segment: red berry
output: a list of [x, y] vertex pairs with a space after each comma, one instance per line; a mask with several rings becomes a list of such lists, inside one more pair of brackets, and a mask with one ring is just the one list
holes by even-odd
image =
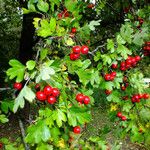
[[144, 22], [143, 18], [142, 20], [141, 18], [139, 21], [140, 24], [143, 24]]
[[144, 46], [143, 49], [147, 51], [150, 51], [150, 46]]
[[109, 95], [113, 92], [110, 90], [105, 90], [105, 94], [108, 95]]
[[56, 88], [52, 88], [52, 96], [57, 97], [60, 95], [60, 91]]
[[76, 33], [77, 31], [77, 30], [74, 26], [71, 30], [72, 33]]
[[53, 104], [57, 101], [56, 98], [57, 97], [52, 96], [48, 96], [47, 101], [49, 104]]
[[137, 55], [136, 57], [135, 55], [135, 60], [138, 61], [142, 60], [141, 59], [141, 57]]
[[13, 84], [13, 88], [17, 90], [21, 90], [22, 88], [22, 83], [16, 82]]
[[84, 100], [83, 101], [85, 105], [89, 104], [90, 102], [90, 98], [88, 96], [84, 96]]
[[137, 101], [133, 96], [131, 99], [132, 103], [135, 103]]
[[81, 53], [86, 55], [86, 53], [87, 55], [89, 50], [88, 46], [84, 45], [81, 47]]
[[116, 72], [111, 72], [111, 76], [116, 77]]
[[129, 65], [133, 64], [132, 63], [132, 60], [131, 59], [127, 59], [126, 62], [126, 66]]
[[128, 80], [127, 76], [124, 76], [123, 78], [123, 82], [127, 82]]
[[120, 112], [118, 112], [117, 115], [117, 117], [121, 118], [122, 117], [122, 113]]
[[80, 56], [80, 54], [71, 53], [70, 56], [70, 60], [77, 60]]
[[112, 64], [111, 67], [113, 69], [117, 69], [118, 67], [118, 65], [116, 64]]
[[79, 46], [74, 46], [72, 49], [73, 53], [79, 54], [81, 51], [81, 47]]
[[124, 91], [126, 90], [126, 87], [125, 86], [121, 86], [121, 90]]
[[144, 43], [146, 44], [144, 45], [150, 45], [150, 41], [148, 41]]
[[87, 7], [89, 8], [93, 8], [95, 5], [93, 3], [89, 3]]
[[106, 81], [109, 81], [111, 79], [111, 75], [109, 74], [105, 74], [104, 77]]
[[84, 95], [80, 93], [76, 95], [76, 100], [79, 102], [83, 102], [84, 99]]
[[132, 63], [132, 64], [136, 63], [136, 59], [134, 57], [131, 59]]
[[47, 97], [46, 96], [43, 91], [40, 91], [36, 92], [36, 98], [41, 101], [45, 101]]
[[125, 71], [127, 69], [124, 67], [120, 67], [120, 69], [121, 71]]
[[143, 93], [143, 98], [146, 99], [150, 98], [149, 97], [149, 96], [146, 92], [144, 95]]
[[123, 68], [127, 67], [126, 66], [126, 63], [125, 62], [121, 62], [120, 66]]
[[50, 95], [52, 92], [52, 87], [48, 85], [49, 86], [45, 86], [43, 90], [44, 94], [46, 95]]
[[57, 15], [58, 19], [62, 19], [62, 13], [60, 13]]
[[76, 134], [80, 134], [81, 131], [80, 126], [76, 126], [73, 128], [73, 132]]
[[127, 120], [126, 116], [122, 116], [121, 119], [122, 121], [126, 121]]
[[0, 145], [0, 149], [3, 148], [3, 144], [1, 142]]

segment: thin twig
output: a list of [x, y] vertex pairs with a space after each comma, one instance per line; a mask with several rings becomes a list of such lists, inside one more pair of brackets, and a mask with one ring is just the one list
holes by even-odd
[[0, 88], [0, 91], [11, 90], [11, 88], [7, 87], [9, 88]]
[[26, 142], [25, 143], [25, 138], [26, 134], [25, 136], [25, 131], [23, 123], [21, 119], [19, 118], [18, 118], [20, 130], [21, 132], [23, 142], [25, 149], [26, 150], [30, 150], [30, 148]]
[[94, 53], [98, 51], [98, 49], [104, 47], [105, 45], [106, 44], [102, 45], [99, 46], [91, 52], [88, 53], [92, 55], [94, 56]]

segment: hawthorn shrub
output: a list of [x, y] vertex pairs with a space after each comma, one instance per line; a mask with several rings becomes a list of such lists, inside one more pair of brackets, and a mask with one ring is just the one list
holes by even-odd
[[[94, 99], [94, 91], [102, 91], [106, 94], [108, 109], [112, 120], [118, 125], [117, 133], [121, 138], [130, 135], [131, 142], [136, 142], [143, 143], [148, 146], [150, 142], [150, 122], [150, 106], [150, 90], [145, 88], [143, 80], [144, 76], [139, 66], [145, 62], [149, 63], [149, 28], [148, 15], [149, 7], [146, 6], [141, 9], [125, 4], [122, 10], [122, 14], [123, 20], [121, 25], [116, 24], [116, 29], [114, 33], [109, 35], [108, 38], [99, 41], [101, 32], [104, 27], [100, 28], [102, 20], [105, 16], [100, 16], [103, 14], [103, 10], [107, 9], [107, 1], [103, 2], [99, 1], [94, 4], [88, 2], [73, 0], [57, 0], [53, 1], [33, 0], [28, 0], [28, 8], [23, 8], [24, 14], [31, 13], [41, 14], [41, 18], [34, 18], [33, 23], [36, 30], [36, 35], [40, 37], [40, 42], [35, 46], [36, 54], [32, 60], [28, 60], [25, 65], [15, 59], [9, 61], [10, 66], [6, 73], [10, 80], [15, 80], [13, 85], [14, 89], [17, 93], [13, 105], [12, 111], [15, 113], [19, 110], [24, 108], [26, 101], [37, 107], [38, 114], [28, 127], [26, 133], [25, 141], [34, 149], [40, 150], [55, 149], [104, 149], [109, 149], [106, 142], [102, 141], [100, 137], [92, 137], [85, 142], [81, 139], [85, 126], [92, 119], [91, 114], [91, 109], [94, 105], [94, 102], [101, 103], [101, 98]], [[104, 34], [109, 34], [106, 27]]]

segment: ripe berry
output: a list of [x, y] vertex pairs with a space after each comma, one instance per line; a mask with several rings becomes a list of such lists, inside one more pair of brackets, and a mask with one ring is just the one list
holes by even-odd
[[58, 19], [62, 19], [62, 13], [60, 13], [57, 15]]
[[0, 149], [3, 148], [3, 144], [1, 142], [0, 145]]
[[70, 56], [70, 60], [77, 60], [80, 56], [80, 54], [71, 53]]
[[125, 86], [121, 86], [121, 90], [124, 91], [126, 90], [126, 87]]
[[113, 69], [117, 69], [118, 67], [118, 65], [116, 64], [112, 64], [111, 67]]
[[46, 95], [50, 95], [52, 92], [52, 87], [48, 85], [49, 86], [45, 86], [43, 90], [44, 94]]
[[84, 100], [83, 101], [85, 105], [89, 104], [90, 102], [90, 98], [88, 96], [84, 96]]
[[120, 112], [118, 112], [117, 115], [117, 117], [121, 118], [122, 117], [122, 113]]
[[79, 46], [74, 46], [72, 49], [73, 53], [79, 54], [81, 50], [81, 47]]
[[84, 99], [84, 95], [80, 93], [76, 95], [76, 100], [79, 102], [83, 102]]
[[41, 101], [45, 101], [47, 97], [46, 96], [43, 91], [40, 91], [36, 92], [36, 98]]
[[60, 91], [56, 88], [52, 88], [52, 96], [57, 97], [60, 95]]
[[146, 92], [144, 95], [143, 93], [143, 98], [146, 99], [150, 98], [149, 97], [149, 96]]
[[116, 77], [116, 72], [111, 72], [111, 76]]
[[109, 95], [113, 92], [110, 90], [105, 90], [105, 94], [108, 95]]
[[126, 121], [127, 120], [126, 116], [122, 116], [121, 119], [122, 121]]
[[125, 62], [121, 62], [120, 66], [123, 68], [127, 67], [126, 66], [126, 63]]
[[77, 30], [74, 26], [71, 30], [72, 33], [76, 33], [77, 31]]
[[109, 74], [105, 74], [104, 77], [106, 81], [109, 81], [111, 77], [111, 75]]
[[122, 71], [125, 71], [126, 69], [126, 67], [120, 67], [121, 72]]
[[91, 9], [95, 6], [93, 3], [89, 3], [87, 7]]
[[16, 82], [13, 84], [13, 88], [17, 90], [21, 90], [22, 88], [22, 83]]
[[135, 55], [135, 60], [138, 61], [142, 60], [141, 59], [141, 57], [137, 55], [136, 57]]
[[131, 65], [132, 64], [132, 60], [131, 59], [127, 59], [126, 61], [126, 65]]
[[80, 134], [81, 131], [80, 126], [76, 126], [73, 128], [73, 132], [76, 134]]
[[81, 53], [86, 55], [86, 53], [87, 55], [89, 50], [88, 46], [84, 45], [81, 47]]
[[56, 98], [57, 97], [52, 96], [48, 96], [47, 101], [49, 104], [53, 104], [57, 101]]

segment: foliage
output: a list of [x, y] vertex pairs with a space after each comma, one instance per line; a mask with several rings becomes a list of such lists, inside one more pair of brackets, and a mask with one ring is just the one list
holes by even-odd
[[[144, 77], [138, 66], [148, 58], [144, 56], [141, 50], [144, 42], [149, 40], [149, 24], [147, 15], [143, 12], [150, 7], [136, 10], [136, 8], [128, 6], [128, 13], [122, 13], [123, 21], [118, 25], [120, 29], [116, 29], [115, 32], [110, 30], [111, 34], [106, 39], [99, 42], [99, 39], [103, 38], [99, 29], [105, 28], [100, 25], [104, 23], [108, 16], [96, 17], [103, 14], [103, 10], [106, 10], [108, 3], [107, 1], [99, 2], [91, 8], [87, 7], [89, 3], [79, 0], [52, 1], [34, 0], [28, 0], [28, 8], [23, 8], [24, 14], [33, 13], [38, 13], [43, 16], [40, 18], [34, 18], [33, 23], [36, 30], [36, 35], [40, 37], [42, 42], [36, 47], [37, 51], [35, 60], [29, 60], [24, 67], [18, 60], [9, 60], [10, 67], [6, 72], [9, 79], [15, 79], [16, 82], [25, 82], [24, 86], [16, 97], [14, 102], [13, 111], [15, 113], [25, 105], [26, 101], [39, 107], [37, 117], [27, 130], [26, 141], [32, 147], [38, 149], [100, 149], [104, 150], [108, 148], [106, 143], [99, 137], [92, 137], [86, 141], [80, 140], [85, 124], [91, 121], [91, 109], [94, 104], [94, 93], [95, 89], [102, 91], [107, 90], [111, 91], [107, 96], [107, 103], [110, 107], [110, 113], [111, 119], [118, 123], [123, 128], [117, 129], [120, 133], [119, 136], [124, 137], [129, 133], [130, 137], [133, 142], [145, 142], [148, 146], [149, 142], [148, 135], [150, 131], [149, 126], [149, 98], [149, 89], [145, 89], [142, 81]], [[47, 95], [38, 95], [38, 91], [43, 92], [46, 86], [51, 86], [48, 88], [56, 89], [59, 94], [55, 95], [51, 93]], [[73, 47], [77, 45], [81, 45], [81, 51], [75, 58], [71, 59], [71, 54], [75, 55]], [[89, 99], [87, 104], [84, 100], [80, 101], [76, 96], [81, 92], [83, 97]], [[79, 127], [81, 134], [76, 134], [73, 127]], [[83, 47], [89, 48], [88, 54], [82, 52]], [[53, 104], [49, 102], [49, 95], [56, 101]], [[116, 63], [119, 66], [115, 69], [111, 66]], [[75, 27], [77, 31], [74, 34], [71, 29]], [[145, 21], [141, 23], [137, 18], [141, 18]], [[108, 34], [106, 26], [104, 35]], [[91, 11], [93, 18], [88, 16]], [[118, 7], [118, 1], [113, 5]], [[122, 112], [121, 116], [118, 116], [118, 112]], [[114, 12], [116, 21], [118, 17]], [[38, 88], [34, 87], [39, 84]], [[55, 51], [57, 55], [53, 55]]]

